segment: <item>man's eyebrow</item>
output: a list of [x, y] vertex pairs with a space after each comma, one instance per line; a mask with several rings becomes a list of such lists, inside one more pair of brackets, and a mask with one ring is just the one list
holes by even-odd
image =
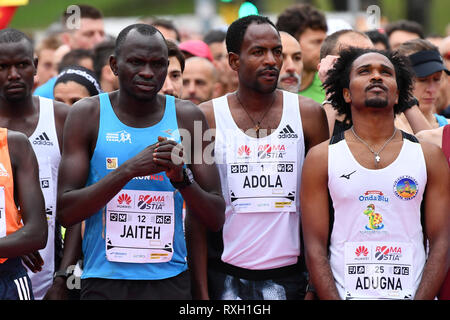
[[[373, 65], [371, 64], [364, 64], [366, 65], [359, 66], [355, 69], [358, 69], [370, 67]], [[381, 64], [382, 67], [386, 69], [393, 70], [394, 70], [393, 68], [387, 65], [383, 64]]]

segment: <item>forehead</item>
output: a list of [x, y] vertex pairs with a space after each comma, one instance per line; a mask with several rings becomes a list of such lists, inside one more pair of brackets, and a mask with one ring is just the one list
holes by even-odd
[[80, 18], [80, 26], [79, 30], [82, 31], [91, 30], [102, 29], [102, 31], [104, 27], [104, 23], [102, 19]]
[[356, 47], [365, 49], [369, 49], [374, 48], [374, 46], [371, 40], [359, 34], [353, 32], [349, 32], [342, 35], [338, 38], [336, 49], [336, 53], [337, 53], [341, 50], [350, 47]]
[[148, 56], [154, 56], [156, 55], [166, 57], [168, 56], [168, 51], [167, 46], [163, 38], [159, 32], [151, 35], [145, 35], [140, 33], [135, 29], [129, 32], [122, 44], [121, 55], [131, 55], [137, 53], [141, 54], [145, 54]]
[[394, 67], [392, 63], [387, 57], [382, 54], [375, 52], [371, 52], [362, 55], [355, 59], [352, 65], [352, 70], [354, 70], [362, 66], [367, 65], [373, 66], [384, 65], [394, 69]]
[[181, 66], [179, 61], [177, 57], [175, 56], [170, 56], [169, 59], [169, 65], [168, 69], [171, 70], [177, 70], [181, 71]]
[[194, 57], [186, 60], [185, 69], [183, 73], [183, 77], [185, 78], [190, 77], [212, 78], [213, 76], [213, 67], [209, 62], [209, 61], [203, 58], [198, 58]]
[[1, 43], [0, 46], [0, 57], [5, 58], [11, 57], [14, 58], [33, 58], [33, 53], [32, 46], [27, 39], [22, 39], [21, 41], [17, 42]]
[[276, 29], [271, 25], [267, 23], [259, 24], [255, 23], [251, 23], [248, 27], [245, 33], [242, 44], [242, 49], [247, 48], [247, 49], [253, 47], [257, 46], [266, 47], [281, 46], [281, 40], [279, 35]]
[[290, 54], [298, 52], [301, 52], [301, 48], [299, 42], [293, 37], [289, 34], [282, 32], [281, 31], [280, 35], [283, 48], [283, 53]]

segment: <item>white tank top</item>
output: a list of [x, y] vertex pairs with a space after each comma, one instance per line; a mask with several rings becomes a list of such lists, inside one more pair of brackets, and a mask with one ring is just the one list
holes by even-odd
[[299, 196], [301, 171], [305, 151], [302, 125], [297, 95], [283, 91], [283, 113], [278, 128], [265, 138], [254, 138], [247, 135], [238, 128], [232, 117], [226, 95], [213, 100], [216, 127], [215, 156], [219, 170], [223, 195], [226, 203], [225, 222], [223, 228], [223, 252], [221, 257], [223, 262], [242, 268], [254, 270], [262, 270], [273, 269], [296, 264], [300, 253], [300, 223]]
[[412, 299], [420, 281], [426, 257], [421, 220], [420, 208], [427, 180], [426, 165], [421, 146], [414, 137], [403, 132], [403, 145], [398, 157], [387, 167], [377, 170], [368, 169], [360, 165], [353, 156], [342, 133], [329, 145], [328, 168], [328, 186], [334, 209], [334, 216], [329, 217], [332, 228], [330, 243], [330, 263], [340, 297], [344, 299]]
[[29, 139], [37, 158], [39, 169], [39, 173], [41, 189], [44, 197], [48, 227], [48, 237], [46, 247], [39, 252], [43, 259], [44, 263], [41, 272], [33, 273], [28, 270], [28, 274], [31, 279], [35, 299], [42, 299], [52, 284], [53, 278], [55, 259], [55, 230], [57, 185], [58, 169], [61, 157], [56, 130], [55, 123], [53, 101], [47, 98], [39, 97], [40, 101], [40, 112], [37, 127]]

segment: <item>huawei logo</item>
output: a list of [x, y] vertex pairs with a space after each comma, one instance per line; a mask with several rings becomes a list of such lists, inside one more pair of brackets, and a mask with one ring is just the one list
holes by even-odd
[[119, 204], [123, 204], [130, 205], [131, 201], [131, 197], [128, 194], [124, 193], [119, 196], [118, 201]]
[[244, 155], [249, 156], [251, 152], [250, 148], [246, 145], [242, 145], [238, 150], [238, 155], [240, 156]]

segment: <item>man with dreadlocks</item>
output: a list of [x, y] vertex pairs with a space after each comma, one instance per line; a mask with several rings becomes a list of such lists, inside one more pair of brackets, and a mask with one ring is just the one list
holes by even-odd
[[[449, 171], [443, 154], [437, 147], [426, 143], [419, 143], [415, 137], [398, 130], [394, 125], [394, 115], [399, 112], [411, 96], [411, 72], [405, 63], [404, 57], [392, 53], [352, 48], [341, 53], [324, 86], [332, 101], [334, 107], [351, 118], [353, 125], [350, 129], [311, 149], [305, 160], [302, 176], [301, 193], [302, 226], [304, 233], [307, 266], [310, 272], [311, 284], [320, 299], [433, 299], [439, 290], [448, 267], [449, 229]], [[370, 217], [364, 212], [369, 205], [375, 207], [383, 222], [375, 228], [368, 227]], [[426, 234], [429, 245], [428, 258], [422, 234]], [[403, 192], [408, 185], [409, 193]], [[421, 216], [422, 201], [424, 210]]]

